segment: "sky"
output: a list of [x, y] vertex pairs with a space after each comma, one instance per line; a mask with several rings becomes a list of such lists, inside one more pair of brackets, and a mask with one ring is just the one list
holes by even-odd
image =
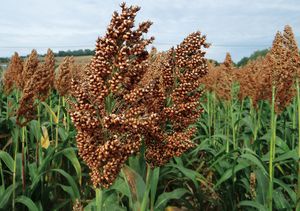
[[[207, 58], [223, 61], [225, 57], [226, 52], [230, 52], [235, 62], [257, 50], [270, 47], [275, 34], [278, 30], [282, 31], [286, 24], [291, 25], [299, 44], [300, 40], [300, 0], [126, 0], [127, 5], [140, 5], [141, 9], [137, 17], [137, 22], [151, 20], [153, 24], [147, 36], [154, 36], [156, 41], [152, 44], [160, 50], [166, 50], [178, 44], [189, 34], [198, 30], [207, 35], [207, 41], [213, 45], [207, 50]], [[96, 38], [103, 36], [114, 10], [120, 11], [119, 5], [122, 1], [111, 0], [1, 0], [0, 25], [0, 57], [7, 57], [12, 55], [15, 51], [22, 55], [28, 55], [33, 47], [41, 54], [46, 52], [47, 48], [51, 48], [56, 52], [60, 50], [94, 48]]]

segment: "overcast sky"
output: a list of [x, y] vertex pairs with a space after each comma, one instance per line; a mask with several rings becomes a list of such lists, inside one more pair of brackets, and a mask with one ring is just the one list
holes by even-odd
[[[208, 41], [213, 44], [208, 51], [207, 57], [221, 61], [225, 58], [225, 52], [230, 52], [234, 61], [238, 61], [245, 56], [249, 56], [254, 50], [270, 47], [276, 31], [283, 30], [285, 24], [291, 25], [299, 43], [300, 39], [300, 0], [128, 0], [127, 3], [142, 6], [136, 21], [150, 20], [154, 22], [148, 34], [155, 37], [154, 46], [161, 50], [166, 50], [170, 47], [176, 45], [191, 32], [199, 30], [208, 37]], [[25, 56], [35, 47], [39, 53], [44, 53], [49, 46], [53, 51], [72, 49], [88, 48], [93, 49], [96, 38], [103, 35], [114, 10], [120, 11], [119, 5], [121, 1], [110, 0], [10, 0], [2, 0], [0, 14], [0, 57], [13, 55], [14, 50]]]

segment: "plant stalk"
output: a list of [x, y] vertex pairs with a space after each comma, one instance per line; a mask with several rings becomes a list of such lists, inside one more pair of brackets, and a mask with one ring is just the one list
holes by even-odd
[[151, 175], [152, 171], [150, 165], [147, 164], [146, 182], [146, 191], [144, 193], [143, 199], [141, 205], [140, 211], [147, 211], [148, 209], [149, 194], [150, 190]]
[[271, 115], [271, 133], [270, 148], [269, 167], [269, 183], [268, 202], [268, 207], [270, 211], [272, 211], [273, 199], [273, 186], [274, 170], [273, 161], [275, 157], [275, 150], [276, 132], [276, 123], [275, 104], [275, 87], [273, 84], [272, 91], [272, 96]]
[[297, 78], [296, 82], [297, 98], [298, 122], [298, 176], [297, 193], [297, 198], [296, 202], [297, 202], [296, 206], [296, 210], [299, 211], [300, 209], [300, 94], [299, 81]]
[[103, 202], [102, 198], [103, 200], [103, 193], [101, 189], [102, 188], [97, 188], [96, 191], [96, 211], [102, 211]]

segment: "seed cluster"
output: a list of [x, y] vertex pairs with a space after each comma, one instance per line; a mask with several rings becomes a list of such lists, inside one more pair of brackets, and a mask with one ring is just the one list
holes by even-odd
[[214, 65], [216, 64], [210, 63], [208, 70], [209, 68], [208, 74], [203, 77], [201, 81], [201, 83], [205, 85], [205, 89], [212, 92], [212, 91], [215, 92], [217, 97], [225, 101], [230, 101], [232, 98], [232, 93], [231, 93], [233, 82], [234, 84], [235, 76], [235, 72], [237, 72], [233, 65], [233, 63], [231, 59], [231, 55], [227, 52], [224, 62], [219, 66]]
[[111, 22], [104, 37], [97, 39], [96, 44], [95, 54], [90, 63], [85, 69], [85, 79], [80, 83], [73, 79], [71, 86], [72, 95], [76, 101], [72, 101], [70, 113], [72, 119], [78, 131], [77, 138], [77, 142], [79, 153], [91, 170], [91, 178], [94, 186], [98, 186], [109, 187], [114, 181], [128, 157], [139, 152], [141, 144], [140, 126], [146, 127], [147, 123], [152, 121], [153, 115], [146, 113], [143, 103], [148, 99], [147, 94], [154, 88], [151, 86], [142, 88], [138, 85], [148, 66], [146, 46], [152, 42], [154, 38], [147, 39], [143, 38], [143, 34], [147, 33], [152, 23], [148, 21], [142, 23], [134, 30], [134, 21], [136, 14], [140, 8], [132, 6], [128, 7], [124, 4], [121, 4], [122, 13], [113, 13]]
[[15, 53], [11, 58], [8, 68], [4, 73], [3, 78], [4, 90], [7, 94], [11, 92], [14, 88], [15, 87], [19, 89], [22, 87], [22, 77], [21, 77], [23, 69], [23, 62], [21, 58], [19, 57], [18, 53]]
[[53, 85], [55, 70], [55, 61], [53, 52], [49, 49], [45, 58], [44, 63], [40, 63], [38, 59], [38, 54], [34, 49], [28, 58], [25, 62], [22, 73], [22, 80], [16, 81], [22, 92], [22, 96], [20, 100], [20, 105], [17, 111], [17, 124], [22, 126], [26, 124], [35, 117], [36, 111], [36, 99], [42, 101], [46, 100]]
[[[68, 100], [71, 106], [70, 113], [73, 122], [77, 130], [77, 140], [78, 152], [91, 170], [91, 179], [94, 185], [108, 188], [115, 180], [124, 164], [130, 156], [139, 153], [143, 141], [146, 147], [145, 158], [152, 167], [163, 165], [175, 156], [179, 156], [194, 145], [189, 139], [194, 133], [194, 129], [186, 129], [189, 125], [197, 119], [202, 111], [199, 107], [199, 98], [202, 92], [199, 88], [200, 84], [200, 78], [207, 73], [207, 63], [204, 57], [205, 53], [202, 48], [207, 48], [206, 37], [197, 32], [190, 35], [176, 48], [170, 50], [166, 53], [157, 53], [155, 49], [151, 50], [150, 57], [146, 48], [155, 38], [145, 39], [143, 35], [147, 32], [152, 23], [148, 21], [140, 24], [134, 30], [134, 20], [139, 8], [132, 6], [128, 7], [121, 3], [121, 13], [114, 12], [105, 36], [97, 39], [96, 44], [95, 54], [88, 66], [84, 70], [85, 76], [80, 83], [73, 79], [71, 85], [71, 93], [72, 97]], [[66, 68], [70, 69], [67, 64], [62, 64], [61, 69]], [[65, 69], [60, 72], [67, 72]]]
[[[284, 110], [285, 107], [290, 104], [295, 95], [295, 91], [293, 85], [297, 77], [299, 77], [300, 63], [300, 57], [299, 52], [291, 26], [285, 26], [283, 33], [277, 32], [271, 48], [265, 58], [262, 58], [245, 66], [241, 71], [248, 75], [250, 82], [242, 78], [244, 74], [240, 74], [239, 81], [241, 85], [241, 92], [244, 92], [243, 97], [250, 96], [253, 100], [253, 104], [257, 105], [260, 100], [266, 100], [271, 102], [272, 98], [272, 87], [275, 86], [275, 111], [279, 113]], [[251, 81], [255, 81], [255, 83], [251, 83]]]
[[263, 100], [271, 102], [272, 100], [272, 87], [275, 87], [275, 111], [278, 113], [282, 112], [286, 106], [290, 104], [295, 95], [294, 83], [296, 78], [299, 78], [300, 68], [300, 58], [299, 51], [291, 26], [285, 26], [283, 33], [277, 32], [271, 48], [264, 58], [259, 58], [253, 61], [248, 62], [248, 64], [240, 68], [234, 68], [230, 53], [227, 53], [224, 61], [219, 67], [212, 64], [209, 65], [209, 71], [207, 75], [203, 77], [202, 82], [208, 91], [213, 91], [220, 99], [228, 101], [232, 99], [232, 87], [234, 82], [239, 82], [239, 91], [238, 96], [240, 100], [242, 100], [249, 96], [254, 107], [258, 107], [259, 102]]
[[58, 68], [58, 71], [55, 78], [54, 82], [54, 86], [60, 96], [65, 96], [70, 94], [71, 87], [71, 83], [72, 79], [78, 83], [84, 78], [84, 74], [83, 69], [84, 69], [81, 65], [77, 64], [75, 64], [75, 61], [73, 57], [65, 57], [63, 61]]
[[178, 156], [195, 145], [189, 140], [194, 133], [194, 129], [187, 129], [187, 127], [197, 119], [202, 111], [199, 107], [199, 98], [203, 92], [199, 88], [201, 79], [207, 72], [207, 63], [204, 57], [205, 53], [201, 47], [207, 48], [209, 46], [206, 42], [206, 37], [202, 36], [200, 32], [191, 33], [176, 49], [172, 48], [165, 54], [163, 59], [158, 60], [160, 69], [161, 77], [155, 81], [160, 84], [154, 89], [153, 96], [148, 100], [146, 105], [150, 111], [156, 114], [156, 120], [146, 128], [143, 134], [146, 146], [146, 150], [145, 157], [148, 163], [153, 167], [162, 165], [169, 161], [173, 156]]

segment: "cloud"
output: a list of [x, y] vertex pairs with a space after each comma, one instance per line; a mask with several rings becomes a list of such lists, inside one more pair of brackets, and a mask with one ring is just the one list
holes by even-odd
[[[282, 30], [285, 24], [289, 24], [293, 27], [295, 35], [299, 38], [300, 30], [300, 5], [297, 0], [197, 0], [191, 0], [187, 1], [181, 0], [128, 0], [127, 4], [141, 5], [142, 9], [137, 17], [138, 21], [150, 20], [154, 23], [148, 35], [154, 35], [156, 39], [154, 43], [160, 50], [165, 50], [178, 43], [191, 32], [199, 30], [206, 34], [209, 42], [213, 44], [209, 50], [207, 56], [219, 61], [223, 60], [227, 51], [231, 52], [233, 58], [236, 62], [243, 57], [249, 55], [255, 50], [269, 47], [277, 30]], [[49, 47], [59, 50], [64, 49], [74, 49], [82, 47], [92, 48], [97, 37], [103, 35], [114, 10], [118, 10], [120, 1], [114, 0], [109, 1], [89, 0], [54, 0], [50, 1], [34, 0], [8, 0], [2, 3], [4, 9], [0, 14], [0, 56], [8, 56], [17, 51], [24, 55], [29, 53], [32, 48], [37, 48], [42, 54]]]

